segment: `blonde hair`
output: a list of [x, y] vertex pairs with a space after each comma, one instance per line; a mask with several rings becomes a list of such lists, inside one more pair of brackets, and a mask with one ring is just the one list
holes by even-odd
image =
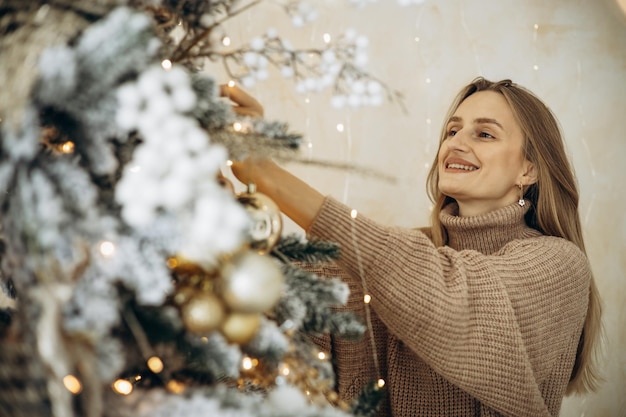
[[[539, 180], [525, 189], [524, 198], [532, 203], [524, 219], [528, 225], [546, 235], [561, 237], [574, 243], [586, 254], [578, 210], [579, 196], [575, 178], [567, 158], [561, 133], [558, 123], [551, 111], [544, 103], [528, 90], [507, 80], [493, 82], [479, 77], [461, 90], [451, 105], [445, 120], [449, 119], [466, 98], [479, 91], [493, 91], [502, 94], [508, 103], [525, 136], [524, 152], [526, 157], [534, 166]], [[588, 310], [578, 347], [576, 358], [566, 394], [587, 392], [596, 390], [601, 380], [598, 369], [596, 354], [601, 335], [601, 302], [593, 275], [590, 286]], [[428, 194], [434, 205], [431, 217], [433, 243], [438, 247], [447, 244], [447, 234], [439, 219], [439, 213], [446, 205], [454, 200], [450, 197], [443, 195], [439, 188], [437, 155], [429, 173], [427, 181]], [[440, 146], [446, 136], [445, 124], [440, 135]]]

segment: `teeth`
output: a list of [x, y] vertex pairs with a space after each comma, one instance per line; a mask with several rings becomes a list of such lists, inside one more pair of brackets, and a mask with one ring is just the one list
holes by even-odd
[[473, 171], [477, 169], [476, 167], [471, 166], [467, 166], [455, 163], [453, 163], [448, 165], [448, 168], [459, 169], [461, 169], [469, 171]]

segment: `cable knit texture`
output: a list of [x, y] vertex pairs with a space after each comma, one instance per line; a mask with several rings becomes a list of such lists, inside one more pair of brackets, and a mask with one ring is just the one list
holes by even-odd
[[320, 275], [341, 277], [350, 287], [351, 295], [345, 308], [364, 314], [363, 291], [359, 269], [360, 262], [371, 301], [372, 319], [381, 375], [376, 375], [369, 336], [356, 343], [328, 337], [318, 342], [333, 354], [338, 378], [338, 392], [346, 399], [353, 398], [365, 384], [381, 376], [387, 381], [388, 397], [380, 412], [381, 416], [409, 417], [424, 416], [558, 416], [563, 396], [570, 377], [587, 308], [591, 273], [587, 258], [573, 243], [561, 238], [546, 236], [526, 226], [524, 216], [529, 207], [515, 204], [477, 217], [459, 217], [457, 204], [448, 205], [439, 216], [449, 235], [449, 246], [435, 247], [423, 231], [382, 226], [360, 215], [351, 219], [350, 208], [328, 196], [309, 232], [308, 237], [338, 242], [341, 246], [341, 256], [337, 263], [311, 269]]

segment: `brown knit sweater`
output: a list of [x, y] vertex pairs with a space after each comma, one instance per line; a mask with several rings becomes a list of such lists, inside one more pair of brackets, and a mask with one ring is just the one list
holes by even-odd
[[372, 317], [381, 375], [376, 374], [368, 335], [356, 343], [328, 337], [320, 343], [333, 354], [336, 365], [339, 394], [345, 398], [353, 398], [365, 384], [379, 377], [385, 378], [389, 396], [379, 415], [400, 417], [431, 416], [557, 416], [570, 377], [587, 308], [591, 270], [584, 254], [572, 243], [560, 238], [546, 236], [526, 226], [523, 218], [529, 204], [523, 208], [516, 204], [477, 217], [458, 217], [456, 204], [448, 205], [439, 216], [449, 235], [449, 246], [436, 248], [422, 231], [382, 226], [360, 215], [355, 220], [350, 217], [351, 209], [328, 196], [309, 232], [309, 237], [338, 242], [342, 250], [338, 263], [315, 271], [326, 276], [341, 276], [350, 286], [351, 294], [347, 307], [364, 314], [363, 291], [359, 274], [360, 260], [368, 292], [371, 296]]

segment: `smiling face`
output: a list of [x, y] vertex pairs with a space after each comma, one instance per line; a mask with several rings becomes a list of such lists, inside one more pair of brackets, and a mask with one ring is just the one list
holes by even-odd
[[524, 157], [524, 135], [508, 103], [502, 94], [492, 91], [479, 91], [466, 98], [459, 106], [447, 123], [445, 137], [438, 152], [439, 188], [444, 195], [454, 198], [458, 203], [460, 216], [474, 216], [494, 210], [516, 202], [519, 198], [519, 184], [526, 186], [535, 182], [533, 165]]

